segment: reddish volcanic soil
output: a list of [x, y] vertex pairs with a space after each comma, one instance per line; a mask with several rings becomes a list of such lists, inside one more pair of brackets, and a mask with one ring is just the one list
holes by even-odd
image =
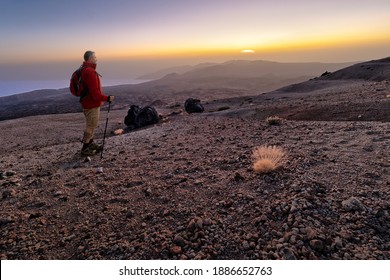
[[[0, 224], [0, 247], [1, 259], [375, 259], [390, 259], [390, 128], [389, 123], [390, 83], [386, 81], [332, 87], [308, 94], [289, 95], [284, 93], [205, 102], [206, 113], [189, 115], [185, 113], [170, 116], [158, 124], [118, 136], [109, 135], [102, 161], [98, 154], [87, 161], [79, 156], [84, 117], [79, 113], [28, 117], [20, 119], [1, 121], [0, 174], [1, 205]], [[283, 167], [267, 174], [256, 174], [252, 168], [252, 149], [262, 145], [275, 145], [287, 151], [287, 160]], [[110, 113], [109, 132], [122, 127], [126, 110], [115, 110]], [[272, 114], [287, 118], [279, 125], [269, 125], [264, 119]], [[100, 142], [107, 112], [102, 112], [100, 127], [96, 137]], [[157, 109], [164, 115], [181, 109], [166, 106]]]

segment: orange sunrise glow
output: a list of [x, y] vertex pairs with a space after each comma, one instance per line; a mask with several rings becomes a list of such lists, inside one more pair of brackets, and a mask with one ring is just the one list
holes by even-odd
[[[243, 59], [243, 55], [247, 55], [246, 59], [260, 59], [290, 62], [302, 62], [319, 61], [326, 62], [357, 61], [387, 56], [390, 48], [390, 22], [387, 15], [390, 10], [390, 1], [379, 0], [355, 2], [351, 0], [337, 1], [330, 0], [325, 2], [304, 0], [294, 1], [294, 6], [283, 2], [217, 0], [211, 1], [184, 1], [168, 0], [163, 4], [148, 5], [148, 1], [142, 2], [120, 2], [94, 1], [92, 11], [93, 17], [86, 17], [84, 11], [90, 9], [90, 5], [84, 2], [77, 2], [78, 8], [73, 14], [66, 13], [73, 0], [47, 5], [51, 1], [26, 2], [22, 9], [12, 1], [2, 6], [0, 13], [2, 20], [0, 27], [3, 42], [0, 46], [0, 64], [5, 69], [11, 65], [18, 67], [28, 64], [79, 62], [84, 51], [90, 48], [96, 52], [100, 62], [127, 60], [136, 73], [141, 64], [152, 70], [169, 65], [208, 62], [220, 62], [233, 59]], [[4, 70], [4, 76], [9, 71]]]

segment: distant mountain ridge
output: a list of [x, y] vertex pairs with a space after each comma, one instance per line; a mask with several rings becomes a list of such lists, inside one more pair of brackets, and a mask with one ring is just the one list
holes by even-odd
[[[174, 104], [183, 104], [188, 97], [194, 97], [199, 98], [203, 101], [218, 100], [227, 98], [259, 95], [265, 93], [273, 93], [305, 92], [318, 91], [321, 87], [336, 86], [341, 83], [348, 83], [348, 80], [355, 79], [374, 81], [389, 79], [390, 75], [390, 57], [384, 59], [355, 64], [349, 63], [282, 63], [266, 61], [229, 61], [220, 64], [199, 66], [181, 74], [169, 74], [160, 79], [140, 84], [104, 87], [104, 93], [115, 95], [116, 99], [112, 109], [126, 109], [132, 104], [142, 105], [161, 104], [158, 106], [170, 106]], [[35, 115], [80, 112], [81, 108], [77, 98], [72, 96], [67, 88], [57, 90], [39, 90], [23, 94], [0, 98], [0, 120], [11, 119]], [[339, 66], [346, 66], [340, 70]]]
[[231, 60], [223, 63], [210, 65], [196, 65], [190, 70], [181, 74], [177, 73], [171, 73], [166, 75], [160, 79], [152, 81], [147, 85], [152, 89], [157, 88], [172, 89], [176, 91], [184, 91], [193, 90], [198, 88], [209, 89], [222, 88], [232, 90], [247, 91], [239, 95], [259, 94], [292, 84], [302, 82], [312, 78], [320, 76], [322, 73], [337, 70], [351, 65], [354, 63], [286, 63], [258, 60], [253, 61], [247, 60]]
[[194, 69], [202, 68], [214, 65], [217, 63], [202, 63], [194, 66], [188, 65], [184, 65], [166, 68], [150, 73], [145, 74], [141, 76], [137, 77], [137, 79], [144, 80], [154, 80], [159, 79], [167, 75], [172, 74], [181, 74], [190, 71]]
[[232, 60], [221, 63], [204, 63], [193, 66], [188, 65], [168, 68], [152, 73], [141, 76], [140, 79], [158, 79], [171, 74], [177, 74], [175, 78], [180, 77], [186, 79], [197, 79], [215, 77], [243, 78], [260, 77], [270, 75], [287, 77], [308, 76], [318, 76], [327, 71], [334, 71], [354, 64], [353, 62], [339, 63], [319, 63], [315, 62], [305, 63], [287, 63], [262, 60], [257, 60], [253, 61], [249, 60]]
[[259, 60], [255, 61], [237, 60], [233, 60], [217, 65], [210, 66], [206, 68], [199, 69], [195, 69], [183, 74], [186, 77], [191, 77], [195, 76], [200, 77], [232, 77], [230, 76], [239, 77], [259, 77], [269, 75], [288, 77], [307, 76], [317, 76], [328, 70], [332, 71], [349, 66], [354, 63], [285, 63]]

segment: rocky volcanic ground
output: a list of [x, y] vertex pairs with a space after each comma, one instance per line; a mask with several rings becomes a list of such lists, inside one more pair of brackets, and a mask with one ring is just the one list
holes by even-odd
[[[81, 114], [38, 116], [1, 122], [0, 173], [1, 208], [0, 221], [0, 259], [353, 259], [390, 259], [390, 131], [389, 120], [377, 121], [358, 120], [378, 113], [372, 108], [384, 108], [384, 113], [389, 111], [390, 85], [384, 82], [342, 91], [330, 90], [320, 97], [311, 96], [304, 99], [282, 99], [277, 103], [256, 103], [256, 98], [242, 98], [240, 102], [223, 101], [206, 104], [206, 113], [189, 115], [185, 113], [169, 116], [165, 121], [153, 126], [106, 139], [106, 148], [103, 159], [98, 154], [88, 161], [79, 156], [80, 139], [83, 128], [83, 118]], [[256, 174], [252, 168], [252, 149], [262, 145], [275, 145], [286, 150], [288, 159], [282, 168], [267, 174]], [[282, 121], [281, 125], [270, 125], [264, 120], [265, 114], [278, 114], [278, 109], [294, 108], [292, 117], [305, 115], [307, 119]], [[109, 131], [120, 128], [126, 111], [111, 111]], [[359, 106], [346, 106], [359, 103], [358, 93], [367, 98], [364, 112]], [[97, 138], [101, 138], [105, 120], [103, 111]], [[335, 120], [333, 112], [343, 112], [347, 119]], [[367, 107], [371, 95], [379, 107]], [[165, 114], [181, 108], [165, 108], [160, 110]], [[314, 121], [309, 118], [321, 114], [323, 119]], [[314, 108], [319, 112], [313, 115], [309, 110]]]

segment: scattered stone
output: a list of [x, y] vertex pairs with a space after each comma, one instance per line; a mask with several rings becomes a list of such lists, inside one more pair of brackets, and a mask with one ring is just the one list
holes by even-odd
[[299, 210], [297, 205], [296, 204], [292, 204], [290, 209], [290, 213], [295, 213], [299, 211], [297, 210]]
[[310, 227], [307, 227], [306, 229], [306, 233], [308, 240], [316, 239], [318, 235], [317, 231], [314, 229]]
[[69, 241], [73, 240], [76, 236], [77, 235], [74, 234], [70, 235], [64, 238], [64, 241]]
[[181, 254], [182, 252], [182, 248], [179, 246], [172, 246], [170, 249], [171, 254], [176, 255]]
[[114, 135], [122, 135], [124, 133], [124, 129], [117, 129], [114, 131]]
[[43, 218], [39, 218], [41, 219], [38, 219], [38, 222], [42, 225], [46, 225], [47, 224], [47, 220]]
[[152, 195], [152, 190], [150, 187], [144, 190], [145, 196], [149, 197], [150, 196]]
[[63, 202], [67, 202], [68, 201], [68, 197], [64, 196], [61, 196], [61, 198], [60, 196], [58, 200]]
[[200, 218], [199, 217], [196, 221], [196, 228], [201, 229], [203, 229], [203, 220]]
[[13, 176], [17, 174], [17, 172], [10, 170], [11, 171], [6, 171], [5, 174], [5, 176], [9, 177]]
[[365, 210], [366, 207], [364, 205], [360, 200], [354, 197], [352, 197], [348, 199], [343, 201], [342, 202], [343, 209], [348, 212], [355, 211], [361, 211]]
[[345, 253], [344, 254], [343, 259], [346, 260], [352, 260], [352, 259], [351, 255], [347, 252]]
[[78, 252], [81, 252], [85, 250], [85, 247], [81, 245], [77, 248]]
[[131, 181], [127, 183], [126, 188], [131, 188], [142, 185], [144, 183], [141, 181]]
[[228, 106], [222, 106], [218, 108], [217, 111], [223, 111], [228, 110], [232, 107]]
[[134, 217], [134, 212], [132, 210], [128, 210], [126, 214], [126, 218], [130, 218]]
[[173, 242], [178, 245], [180, 246], [184, 246], [186, 243], [185, 239], [180, 235], [178, 234], [176, 235], [175, 236]]
[[244, 250], [249, 250], [250, 249], [250, 245], [249, 245], [248, 241], [244, 241], [242, 245]]
[[325, 245], [323, 241], [316, 239], [312, 239], [314, 240], [310, 240], [309, 245], [310, 243], [310, 247], [314, 250], [319, 251], [323, 251], [325, 247]]
[[196, 226], [196, 221], [195, 223], [194, 219], [191, 219], [188, 225], [187, 226], [187, 230], [191, 232], [195, 230]]
[[54, 193], [54, 197], [57, 197], [63, 195], [63, 192], [61, 191], [57, 191]]
[[91, 162], [91, 157], [87, 156], [84, 160], [84, 162]]
[[292, 249], [287, 248], [283, 248], [282, 251], [283, 259], [288, 260], [297, 260], [297, 259], [296, 255]]
[[16, 192], [14, 189], [9, 189], [11, 190], [7, 190], [3, 191], [2, 196], [3, 199], [7, 199], [7, 198], [15, 196]]
[[13, 219], [9, 217], [4, 217], [6, 218], [0, 218], [0, 226], [3, 226], [13, 222], [15, 221]]
[[352, 239], [353, 235], [350, 231], [346, 230], [343, 230], [339, 233], [341, 238], [348, 240]]
[[96, 170], [97, 173], [103, 173], [103, 167], [98, 167]]
[[246, 179], [238, 172], [236, 172], [234, 177], [234, 181], [236, 182], [243, 181]]
[[336, 237], [334, 241], [334, 243], [333, 243], [336, 248], [341, 248], [343, 247], [343, 243], [341, 238], [340, 237]]
[[17, 173], [15, 171], [9, 170], [10, 171], [5, 171], [1, 173], [0, 174], [0, 179], [5, 179], [9, 177], [15, 176]]
[[206, 226], [208, 226], [212, 225], [212, 220], [210, 218], [206, 218], [203, 220], [203, 224]]
[[29, 215], [29, 219], [35, 219], [40, 217], [43, 215], [41, 213], [37, 212], [38, 213], [33, 213]]

